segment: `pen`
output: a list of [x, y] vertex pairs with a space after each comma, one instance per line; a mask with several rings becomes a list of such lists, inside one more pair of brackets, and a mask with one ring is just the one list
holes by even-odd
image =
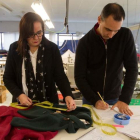
[[[99, 92], [97, 92], [99, 96], [104, 103], [106, 106], [106, 104]], [[113, 111], [117, 112], [115, 113], [121, 113], [117, 111], [113, 109]], [[109, 107], [110, 109], [112, 108], [110, 107]]]
[[[112, 110], [114, 111], [119, 114], [120, 114], [120, 112], [114, 109]], [[110, 109], [113, 107], [109, 106]]]
[[105, 105], [106, 105], [105, 101], [104, 101], [99, 92], [97, 92], [99, 96]]

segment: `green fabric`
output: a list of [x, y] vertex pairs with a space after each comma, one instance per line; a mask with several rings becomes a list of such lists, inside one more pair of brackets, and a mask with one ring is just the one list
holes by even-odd
[[140, 99], [133, 99], [132, 97], [130, 104], [128, 105], [140, 105]]
[[[92, 124], [91, 114], [89, 109], [82, 107], [78, 107], [73, 111], [69, 112], [63, 111], [60, 112], [62, 113], [56, 113], [56, 110], [52, 109], [48, 109], [37, 106], [34, 106], [34, 107], [28, 110], [19, 110], [18, 113], [28, 118], [29, 119], [17, 118], [19, 117], [14, 117], [11, 123], [12, 126], [21, 127], [23, 127], [39, 131], [53, 131], [65, 129], [68, 133], [75, 133], [79, 128], [83, 128], [85, 129], [89, 128]], [[89, 124], [85, 124], [79, 119], [83, 119], [90, 123]], [[58, 107], [60, 107], [59, 104]]]

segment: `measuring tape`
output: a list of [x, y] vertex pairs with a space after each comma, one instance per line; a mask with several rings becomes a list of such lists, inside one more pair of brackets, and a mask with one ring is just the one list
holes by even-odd
[[[102, 127], [101, 128], [101, 129], [104, 134], [111, 135], [115, 135], [117, 133], [117, 129], [112, 125], [111, 124], [103, 123], [102, 121], [94, 110], [93, 107], [87, 104], [83, 104], [83, 107], [85, 107], [89, 108], [92, 114], [92, 120], [93, 122], [92, 127], [94, 123]], [[104, 126], [108, 127], [114, 130], [112, 131], [114, 132], [109, 132], [103, 129]], [[93, 118], [94, 115], [98, 121], [95, 121]]]
[[121, 125], [125, 125], [129, 124], [130, 118], [130, 116], [124, 114], [118, 113], [120, 114], [115, 114], [114, 117], [114, 122]]
[[[32, 106], [39, 106], [43, 108], [52, 109], [60, 110], [63, 111], [67, 111], [67, 108], [63, 108], [55, 107], [54, 104], [48, 101], [41, 102], [33, 101], [34, 104]], [[18, 102], [14, 102], [16, 103], [11, 103], [10, 106], [15, 108], [22, 109], [26, 109], [30, 107], [30, 106], [26, 106], [18, 104]]]
[[[92, 125], [92, 127], [94, 123], [100, 126], [101, 126], [101, 129], [104, 134], [111, 135], [115, 135], [117, 133], [117, 129], [112, 125], [111, 124], [103, 123], [102, 121], [97, 114], [93, 109], [93, 107], [87, 104], [84, 104], [83, 107], [89, 108], [91, 113], [91, 117], [93, 122]], [[43, 101], [45, 102], [37, 103], [33, 104], [33, 106], [39, 106], [44, 108], [55, 109], [66, 111], [68, 109], [61, 108], [53, 107], [53, 103], [51, 103], [48, 101]], [[25, 109], [29, 108], [28, 106], [24, 106], [20, 105], [16, 102], [17, 103], [11, 103], [10, 107], [11, 106], [15, 108], [21, 109]], [[104, 127], [104, 126], [108, 127], [114, 130], [112, 131], [114, 132], [109, 132], [103, 129], [102, 127]], [[98, 121], [95, 121], [93, 118], [94, 115]]]
[[11, 103], [10, 106], [18, 109], [26, 109], [30, 107], [27, 106], [18, 104], [18, 102], [13, 102], [15, 103]]

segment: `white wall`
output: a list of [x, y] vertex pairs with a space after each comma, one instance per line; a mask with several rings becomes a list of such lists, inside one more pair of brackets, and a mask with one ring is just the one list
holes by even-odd
[[[92, 22], [71, 22], [67, 23], [69, 24], [69, 33], [77, 33], [75, 32], [87, 33], [95, 24], [96, 22], [97, 24], [97, 20], [96, 20]], [[18, 32], [19, 30], [19, 21], [0, 21], [0, 32]], [[52, 31], [57, 32], [63, 29], [64, 27], [64, 23], [62, 22], [54, 22], [55, 29]], [[65, 30], [61, 33], [66, 33], [66, 28]], [[46, 33], [48, 33], [50, 32], [46, 30]], [[125, 24], [122, 25], [125, 26]]]
[[10, 44], [18, 40], [19, 36], [19, 33], [17, 32], [12, 33], [8, 32], [6, 33], [4, 33], [4, 40], [3, 47], [5, 50], [9, 50]]
[[[78, 32], [87, 33], [94, 25], [97, 21], [93, 22], [95, 23], [89, 22], [75, 22], [77, 23], [73, 22], [69, 22], [69, 33], [74, 33]], [[19, 30], [19, 22], [17, 21], [0, 21], [0, 32], [18, 32]], [[64, 28], [64, 24], [61, 22], [55, 22], [55, 29], [52, 31], [57, 32], [63, 29]], [[65, 30], [61, 33], [66, 33], [66, 28]], [[48, 33], [50, 32], [46, 30], [46, 33]]]
[[[19, 21], [0, 21], [0, 32], [4, 32], [5, 36], [4, 34], [4, 47], [7, 49], [9, 49], [9, 45], [13, 42], [17, 40], [18, 40], [18, 34], [17, 32], [14, 36], [13, 31], [14, 33], [19, 31]], [[91, 29], [92, 29], [94, 25], [97, 21], [93, 21], [95, 22], [69, 22], [69, 33], [80, 33], [82, 36], [82, 33], [86, 33]], [[64, 28], [64, 26], [62, 22], [55, 22], [55, 29], [53, 31], [57, 32]], [[136, 42], [140, 47], [140, 41], [139, 39], [140, 35], [140, 31]], [[134, 40], [136, 36], [136, 31], [132, 31], [132, 32], [134, 36]], [[66, 33], [66, 28], [65, 30], [61, 33]], [[46, 33], [50, 33], [50, 32], [46, 30]], [[56, 43], [55, 40], [54, 42]]]
[[18, 32], [19, 30], [19, 22], [15, 21], [0, 21], [0, 32]]

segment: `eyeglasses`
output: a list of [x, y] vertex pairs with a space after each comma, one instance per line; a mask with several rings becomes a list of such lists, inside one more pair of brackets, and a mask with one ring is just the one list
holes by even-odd
[[29, 36], [29, 38], [34, 38], [37, 34], [37, 37], [41, 37], [43, 35], [43, 31], [41, 30], [36, 33], [34, 33], [34, 34]]

